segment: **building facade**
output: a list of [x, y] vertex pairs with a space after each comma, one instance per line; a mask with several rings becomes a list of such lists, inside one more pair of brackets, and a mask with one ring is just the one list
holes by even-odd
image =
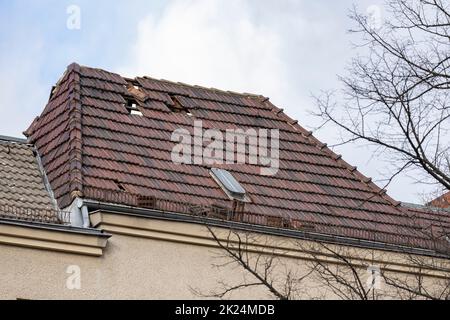
[[[1, 137], [0, 242], [1, 298], [6, 299], [169, 299], [186, 299], [208, 297], [264, 299], [278, 297], [263, 283], [252, 285], [251, 279], [268, 269], [266, 280], [290, 298], [427, 298], [421, 287], [424, 283], [429, 298], [446, 294], [440, 290], [449, 282], [449, 214], [444, 210], [405, 206], [391, 198], [368, 178], [346, 162], [263, 96], [229, 92], [144, 77], [131, 79], [107, 71], [71, 64], [52, 90], [48, 104], [26, 131], [27, 140]], [[258, 265], [250, 271], [240, 267], [233, 252], [243, 252], [249, 266]], [[336, 288], [332, 279], [347, 282], [343, 287]], [[226, 137], [231, 131], [234, 135], [230, 145]], [[423, 279], [417, 288], [416, 278]], [[226, 291], [242, 284], [240, 289]], [[317, 267], [324, 272], [315, 274]]]

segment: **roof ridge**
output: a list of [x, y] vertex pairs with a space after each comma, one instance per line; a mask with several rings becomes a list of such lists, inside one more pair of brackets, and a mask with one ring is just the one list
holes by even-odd
[[191, 88], [201, 89], [218, 93], [225, 94], [233, 96], [240, 96], [249, 98], [260, 99], [268, 99], [268, 98], [260, 94], [251, 93], [243, 92], [235, 92], [235, 91], [219, 89], [214, 87], [206, 87], [201, 85], [197, 85], [189, 84], [182, 82], [173, 81], [165, 79], [160, 79], [148, 76], [145, 76], [141, 77], [136, 77], [135, 79], [139, 78], [148, 79], [155, 81], [164, 82], [170, 84]]
[[80, 65], [81, 68], [87, 68], [93, 70], [101, 71], [105, 72], [119, 76], [125, 80], [131, 81], [135, 81], [139, 78], [147, 79], [160, 82], [191, 88], [201, 89], [218, 93], [225, 94], [233, 96], [239, 96], [257, 99], [268, 99], [268, 98], [260, 94], [244, 92], [237, 92], [230, 90], [226, 90], [220, 89], [213, 87], [208, 87], [200, 85], [188, 84], [183, 82], [170, 80], [161, 78], [157, 78], [145, 75], [143, 76], [137, 76], [133, 78], [125, 77], [118, 73], [109, 71], [101, 68], [95, 68], [88, 66]]
[[[59, 150], [63, 144], [69, 145], [65, 152], [69, 165], [67, 181], [68, 191], [64, 196], [71, 201], [75, 198], [83, 196], [82, 155], [82, 115], [81, 92], [81, 67], [76, 63], [72, 63], [66, 69], [63, 75], [53, 88], [49, 100], [40, 117], [36, 117], [32, 124], [24, 133], [28, 136], [31, 143], [36, 144], [38, 139], [42, 139], [42, 133], [38, 133], [42, 126], [42, 122], [45, 116], [63, 105], [67, 112], [62, 121], [56, 119], [63, 117], [64, 113], [59, 113], [51, 118], [50, 122], [59, 121], [58, 126], [62, 126], [58, 136], [53, 137], [56, 143], [51, 150]], [[65, 100], [55, 106], [54, 101], [59, 99], [63, 93]], [[54, 141], [48, 140], [45, 144], [46, 146]], [[43, 146], [36, 145], [36, 151]], [[61, 207], [69, 204], [63, 201]], [[64, 136], [67, 139], [61, 140]]]
[[124, 77], [118, 73], [114, 72], [101, 68], [88, 66], [86, 65], [82, 65], [75, 62], [68, 66], [69, 69], [72, 66], [76, 66], [79, 68], [78, 72], [82, 72], [82, 69], [87, 69], [99, 71], [105, 72], [110, 74], [114, 74], [120, 76], [120, 77], [125, 79], [127, 77]]
[[69, 192], [71, 199], [83, 196], [83, 185], [82, 162], [82, 115], [81, 92], [81, 82], [80, 78], [81, 70], [81, 66], [73, 62], [67, 69], [68, 75], [75, 72], [75, 77], [70, 85], [73, 91], [69, 91], [69, 98], [67, 102], [69, 110], [68, 127], [67, 127], [69, 134], [69, 155], [70, 171]]
[[219, 93], [226, 94], [234, 96], [241, 96], [251, 98], [267, 100], [268, 98], [260, 94], [244, 92], [237, 92], [230, 90], [226, 90], [220, 89], [213, 87], [208, 87], [200, 85], [188, 84], [183, 82], [170, 80], [161, 78], [157, 78], [145, 75], [143, 76], [137, 76], [133, 78], [126, 77], [116, 72], [112, 72], [101, 68], [87, 66], [85, 65], [81, 65], [74, 63], [71, 65], [76, 65], [82, 68], [86, 68], [88, 69], [100, 71], [119, 76], [125, 80], [132, 80], [137, 81], [138, 78], [148, 79], [160, 82], [164, 82], [170, 84], [177, 85], [185, 87], [192, 88], [202, 89]]

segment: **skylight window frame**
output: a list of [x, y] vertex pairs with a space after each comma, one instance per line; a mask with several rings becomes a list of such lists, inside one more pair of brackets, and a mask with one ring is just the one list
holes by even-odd
[[235, 200], [237, 201], [250, 203], [251, 201], [246, 191], [232, 174], [228, 171], [224, 169], [216, 168], [210, 168], [210, 174], [211, 176], [227, 195], [231, 200]]

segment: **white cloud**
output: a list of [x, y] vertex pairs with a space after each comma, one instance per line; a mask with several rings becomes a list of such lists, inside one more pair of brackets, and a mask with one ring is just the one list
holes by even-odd
[[137, 40], [132, 50], [131, 64], [122, 67], [122, 72], [131, 76], [144, 74], [156, 77], [231, 90], [282, 96], [286, 89], [282, 81], [287, 78], [285, 63], [282, 58], [282, 40], [278, 33], [253, 19], [251, 7], [246, 2], [234, 0], [198, 0], [194, 1], [173, 1], [158, 20], [151, 14], [139, 23]]

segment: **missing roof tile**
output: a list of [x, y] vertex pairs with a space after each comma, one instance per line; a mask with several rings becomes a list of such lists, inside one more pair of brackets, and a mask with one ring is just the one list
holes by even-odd
[[115, 180], [114, 181], [114, 182], [119, 190], [122, 191], [126, 191], [125, 187], [119, 182], [121, 181]]
[[147, 95], [137, 83], [133, 82], [134, 83], [129, 83], [127, 86], [127, 92], [130, 97], [133, 97], [138, 100], [144, 102], [148, 99], [148, 96]]
[[130, 98], [128, 98], [126, 104], [126, 108], [128, 112], [130, 115], [134, 115], [143, 116], [143, 113], [140, 111], [138, 102], [134, 99]]
[[191, 117], [193, 116], [192, 112], [187, 108], [182, 105], [179, 101], [176, 96], [172, 95], [170, 95], [171, 100], [173, 101], [173, 105], [168, 105], [168, 107], [172, 112], [177, 113], [181, 113]]

